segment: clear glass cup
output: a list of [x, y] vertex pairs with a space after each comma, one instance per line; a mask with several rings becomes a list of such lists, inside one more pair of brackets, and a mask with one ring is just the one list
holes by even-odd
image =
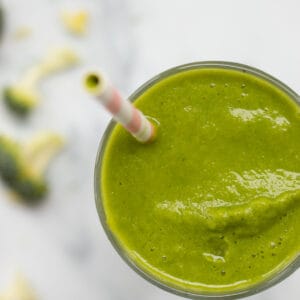
[[[110, 135], [116, 124], [113, 120], [109, 124], [100, 143], [96, 160], [95, 171], [95, 180], [94, 182], [96, 206], [100, 220], [109, 240], [117, 252], [130, 267], [148, 281], [157, 286], [167, 291], [177, 295], [193, 299], [236, 299], [252, 295], [271, 287], [285, 279], [300, 267], [300, 254], [291, 262], [282, 269], [272, 275], [261, 282], [246, 288], [229, 292], [197, 292], [182, 288], [175, 285], [167, 284], [145, 270], [134, 261], [133, 261], [122, 247], [110, 229], [106, 221], [106, 216], [102, 201], [101, 190], [101, 170], [103, 155]], [[216, 68], [236, 70], [252, 74], [265, 80], [276, 86], [290, 96], [294, 101], [300, 105], [300, 98], [293, 90], [277, 79], [255, 68], [245, 65], [230, 62], [216, 61], [209, 61], [205, 62], [197, 62], [178, 66], [161, 73], [148, 81], [135, 91], [128, 99], [133, 102], [149, 88], [161, 80], [174, 74], [188, 70], [204, 68]]]

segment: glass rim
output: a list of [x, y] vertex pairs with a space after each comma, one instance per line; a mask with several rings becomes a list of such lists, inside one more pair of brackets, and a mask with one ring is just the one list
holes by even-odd
[[[271, 275], [261, 282], [243, 288], [225, 292], [219, 291], [214, 292], [208, 291], [196, 291], [169, 284], [161, 280], [151, 273], [146, 271], [134, 261], [126, 252], [112, 232], [106, 222], [106, 215], [102, 200], [101, 189], [101, 176], [102, 160], [106, 145], [116, 124], [115, 120], [111, 120], [106, 129], [99, 144], [94, 173], [94, 189], [96, 206], [99, 218], [103, 228], [110, 242], [116, 251], [129, 267], [147, 281], [164, 290], [179, 296], [194, 299], [235, 299], [253, 295], [269, 288], [284, 280], [300, 267], [300, 253], [290, 262], [284, 267]], [[160, 73], [144, 83], [127, 98], [133, 102], [143, 93], [159, 81], [175, 74], [189, 70], [205, 68], [216, 69], [229, 69], [251, 74], [255, 76], [263, 79], [274, 85], [287, 94], [300, 106], [300, 98], [296, 92], [276, 78], [256, 68], [243, 64], [224, 61], [202, 61], [177, 66]]]

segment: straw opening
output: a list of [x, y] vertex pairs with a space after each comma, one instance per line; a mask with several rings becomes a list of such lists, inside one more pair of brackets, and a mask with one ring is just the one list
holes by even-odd
[[89, 73], [91, 74], [87, 74], [84, 79], [84, 83], [85, 87], [89, 92], [94, 93], [98, 93], [102, 90], [103, 86], [103, 80], [101, 75], [94, 73]]

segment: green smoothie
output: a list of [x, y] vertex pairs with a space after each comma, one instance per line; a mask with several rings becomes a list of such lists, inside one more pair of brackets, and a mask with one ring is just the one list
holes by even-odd
[[242, 289], [264, 281], [293, 261], [300, 251], [300, 107], [285, 92], [263, 79], [242, 71], [217, 68], [205, 68], [184, 71], [160, 80], [139, 96], [134, 105], [156, 120], [159, 125], [157, 140], [151, 144], [140, 144], [118, 124], [112, 131], [105, 148], [101, 170], [101, 195], [108, 226], [118, 242], [130, 258], [143, 270], [164, 283], [182, 289], [198, 292], [226, 292]]

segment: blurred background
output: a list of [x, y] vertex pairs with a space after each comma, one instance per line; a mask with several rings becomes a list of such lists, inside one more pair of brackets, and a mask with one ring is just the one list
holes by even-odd
[[[180, 64], [202, 60], [226, 60], [248, 64], [259, 68], [277, 77], [296, 91], [300, 93], [300, 41], [299, 36], [300, 20], [299, 16], [300, 2], [296, 0], [254, 0], [250, 1], [230, 0], [225, 1], [179, 0], [4, 0], [0, 3], [3, 10], [5, 24], [0, 44], [0, 88], [17, 79], [22, 72], [44, 56], [50, 48], [65, 46], [72, 48], [80, 58], [78, 66], [52, 76], [40, 85], [40, 90], [42, 97], [40, 105], [24, 120], [17, 117], [8, 110], [3, 101], [0, 101], [0, 131], [19, 139], [25, 139], [38, 131], [46, 129], [57, 131], [66, 138], [67, 144], [48, 171], [47, 176], [51, 192], [42, 204], [34, 208], [15, 202], [4, 185], [0, 184], [0, 291], [6, 289], [18, 274], [33, 288], [37, 299], [50, 300], [141, 300], [175, 300], [180, 298], [167, 293], [147, 283], [131, 270], [118, 256], [108, 241], [100, 225], [94, 203], [93, 186], [94, 164], [98, 145], [110, 116], [88, 97], [81, 86], [82, 76], [88, 68], [100, 68], [106, 71], [126, 96], [151, 77], [167, 68]], [[248, 298], [254, 300], [298, 300], [300, 296], [300, 271], [267, 292]], [[65, 12], [76, 15], [77, 11], [84, 12], [83, 32], [77, 32], [63, 17]]]

